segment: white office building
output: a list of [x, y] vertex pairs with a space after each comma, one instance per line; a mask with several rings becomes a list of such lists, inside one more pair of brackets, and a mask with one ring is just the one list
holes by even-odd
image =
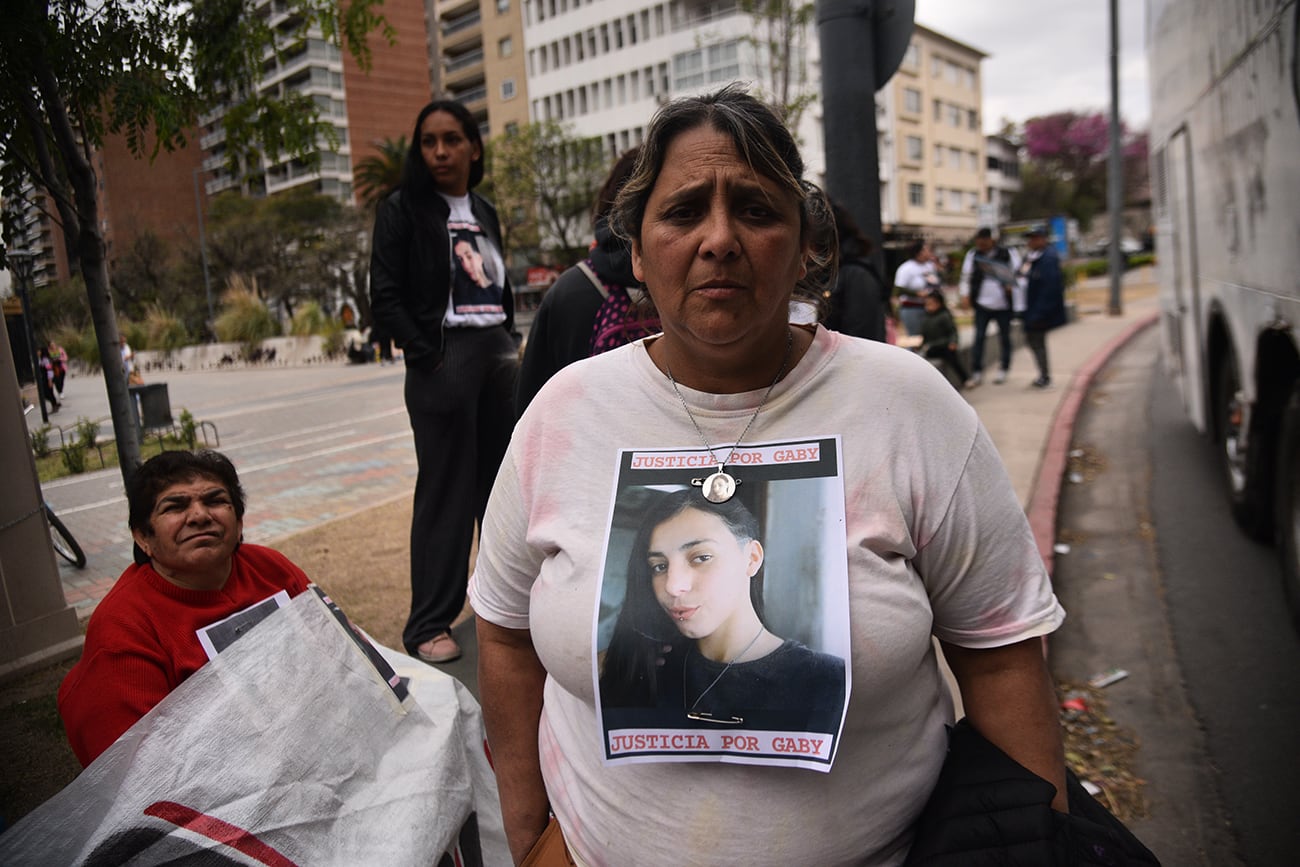
[[[750, 82], [751, 92], [765, 100], [773, 90], [764, 50], [754, 43], [755, 22], [731, 0], [525, 0], [524, 25], [531, 120], [557, 120], [570, 126], [576, 135], [604, 138], [610, 160], [642, 140], [651, 116], [662, 103], [674, 97], [716, 89], [733, 80]], [[819, 182], [825, 169], [819, 102], [803, 112], [798, 128], [808, 178]], [[815, 27], [808, 27], [793, 55], [790, 67], [808, 78], [794, 93], [820, 93]]]

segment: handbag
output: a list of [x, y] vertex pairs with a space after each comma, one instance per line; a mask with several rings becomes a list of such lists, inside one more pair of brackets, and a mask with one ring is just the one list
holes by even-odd
[[916, 823], [914, 841], [905, 864], [929, 867], [968, 867], [973, 864], [1022, 865], [1029, 867], [1135, 867], [1160, 864], [1157, 858], [1120, 821], [1086, 791], [1072, 771], [1066, 768], [1069, 814], [1051, 809], [1055, 787], [1011, 758], [963, 719], [950, 729], [949, 749], [935, 788]]
[[577, 867], [569, 854], [561, 829], [557, 820], [552, 816], [541, 836], [529, 851], [519, 867]]

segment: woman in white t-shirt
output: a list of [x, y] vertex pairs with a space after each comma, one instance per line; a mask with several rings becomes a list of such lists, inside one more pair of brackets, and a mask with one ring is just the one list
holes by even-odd
[[[616, 202], [613, 225], [631, 243], [634, 272], [646, 287], [664, 331], [563, 369], [541, 389], [520, 419], [493, 491], [470, 593], [477, 620], [480, 693], [509, 845], [516, 861], [553, 846], [585, 865], [740, 864], [901, 865], [943, 762], [953, 711], [931, 638], [940, 639], [972, 727], [1056, 789], [1055, 808], [1066, 808], [1065, 773], [1056, 702], [1040, 640], [1063, 620], [1023, 511], [992, 443], [972, 409], [925, 359], [901, 349], [790, 321], [791, 301], [814, 256], [822, 193], [803, 179], [804, 164], [792, 135], [769, 108], [734, 84], [718, 92], [672, 101], [651, 120], [638, 162]], [[770, 738], [764, 730], [679, 717], [683, 728], [602, 729], [599, 652], [612, 598], [608, 576], [630, 560], [626, 522], [612, 518], [620, 507], [643, 508], [625, 495], [630, 491], [678, 491], [701, 506], [738, 499], [765, 507], [764, 530], [780, 529], [787, 605], [824, 609], [825, 648], [847, 645], [846, 707], [832, 762], [811, 763], [829, 741], [815, 736]], [[737, 652], [765, 636], [742, 603], [725, 618], [754, 631], [721, 652]], [[684, 632], [703, 603], [657, 603]], [[719, 530], [716, 523], [659, 543], [680, 550]], [[754, 569], [759, 548], [739, 540], [735, 559]], [[765, 761], [767, 752], [807, 756], [809, 763]], [[714, 661], [719, 690], [731, 673]], [[776, 543], [763, 559], [776, 570]], [[615, 750], [642, 753], [624, 762]], [[695, 702], [689, 682], [682, 708]]]

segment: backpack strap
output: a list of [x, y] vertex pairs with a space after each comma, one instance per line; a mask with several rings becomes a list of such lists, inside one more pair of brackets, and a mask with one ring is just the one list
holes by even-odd
[[608, 299], [609, 295], [609, 291], [596, 274], [589, 259], [579, 261], [577, 267], [581, 270], [600, 293], [603, 299]]

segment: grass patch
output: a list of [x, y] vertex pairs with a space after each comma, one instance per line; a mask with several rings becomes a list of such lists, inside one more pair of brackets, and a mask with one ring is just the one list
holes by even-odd
[[[82, 458], [82, 471], [91, 471], [119, 466], [119, 457], [115, 440], [99, 444], [98, 449], [93, 448], [84, 450]], [[35, 459], [39, 480], [43, 483], [72, 475], [64, 456], [64, 449], [56, 448], [47, 455]], [[141, 459], [146, 460], [164, 451], [184, 450], [188, 448], [187, 444], [178, 436], [167, 434], [161, 440], [156, 436], [149, 436], [141, 445]], [[74, 440], [69, 440], [68, 447], [74, 450], [78, 448]]]

